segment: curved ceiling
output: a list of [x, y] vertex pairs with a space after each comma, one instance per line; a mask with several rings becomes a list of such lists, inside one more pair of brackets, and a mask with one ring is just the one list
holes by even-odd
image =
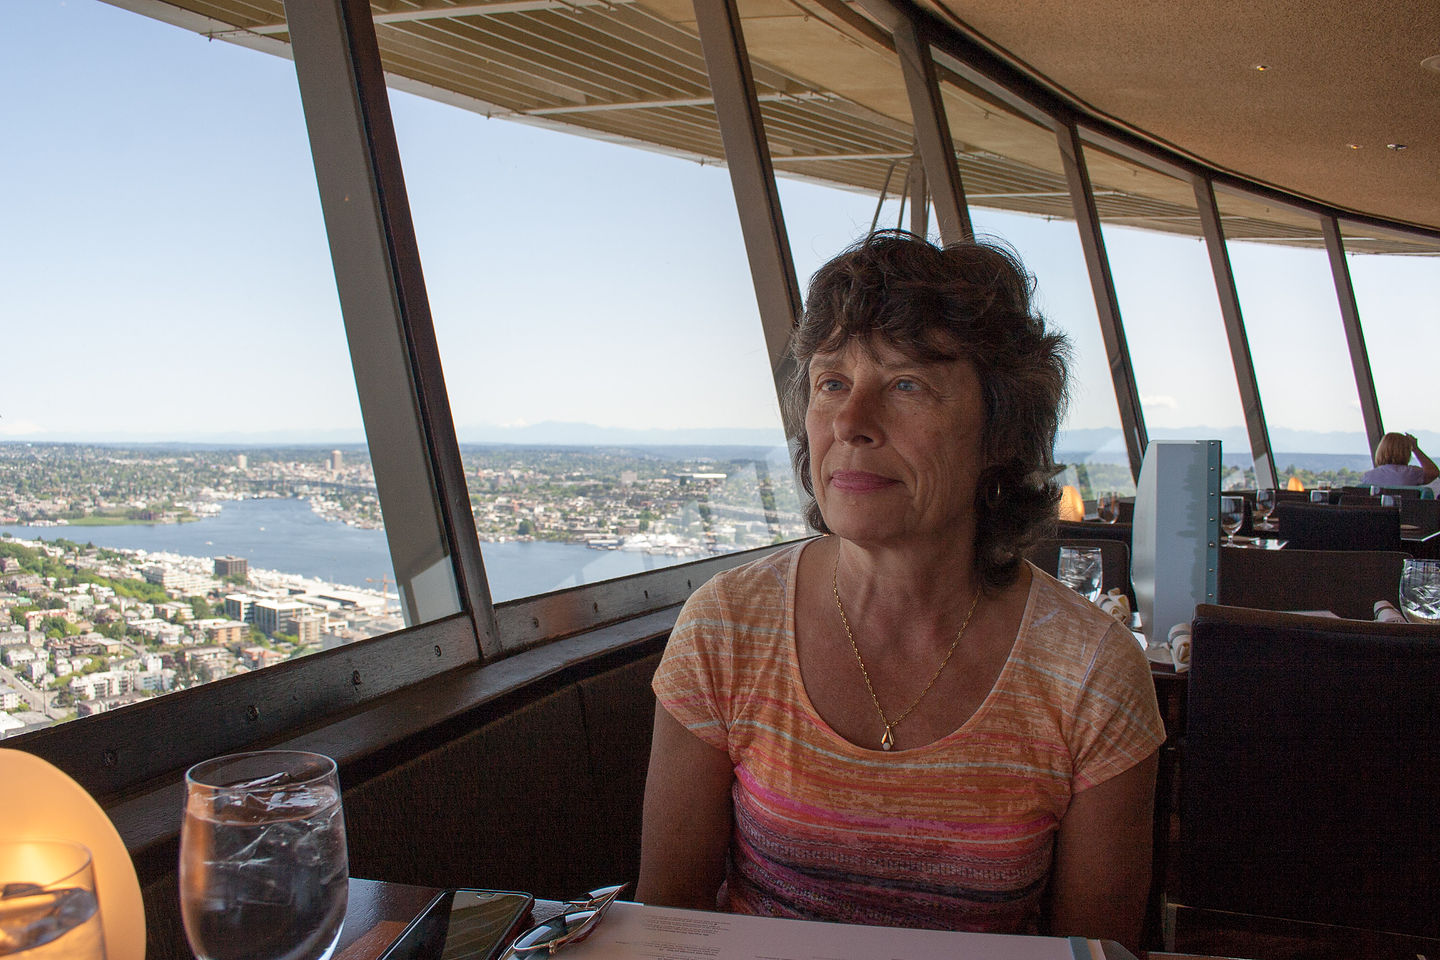
[[[923, 0], [929, 10], [1065, 97], [1145, 138], [1237, 176], [1346, 211], [1440, 231], [1440, 73], [1421, 68], [1421, 58], [1440, 51], [1440, 3], [1433, 0], [1288, 0], [1263, 4], [1218, 0], [1175, 3], [1164, 0]], [[382, 59], [390, 84], [475, 111], [659, 149], [704, 162], [724, 162], [691, 0], [370, 0]], [[737, 0], [776, 172], [875, 193], [902, 189], [915, 152], [909, 102], [890, 36], [858, 0]], [[972, 203], [1061, 218], [1074, 217], [1053, 131], [1022, 116], [940, 57], [942, 92], [967, 195]], [[1197, 236], [1201, 232], [1190, 186], [1096, 150], [1090, 162], [1097, 203], [1109, 221]], [[218, 39], [289, 56], [282, 0], [107, 0]], [[1233, 198], [1223, 212], [1229, 236], [1307, 246], [1322, 242], [1315, 218], [1266, 199]], [[1436, 253], [1436, 240], [1367, 230], [1347, 236], [1348, 249]]]
[[1289, 0], [1261, 3], [1226, 0], [1180, 3], [1158, 0], [935, 0], [943, 18], [982, 37], [1025, 68], [1097, 112], [1220, 169], [1343, 209], [1440, 229], [1440, 70], [1422, 68], [1421, 60], [1440, 53], [1440, 4], [1429, 0]]

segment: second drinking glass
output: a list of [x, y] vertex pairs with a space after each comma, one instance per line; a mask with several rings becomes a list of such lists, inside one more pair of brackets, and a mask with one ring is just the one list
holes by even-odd
[[346, 912], [348, 889], [348, 857], [336, 764], [327, 756], [296, 751], [262, 751], [216, 758], [193, 766], [186, 774], [187, 796], [181, 838], [179, 877], [181, 907], [187, 939], [199, 960], [325, 960], [335, 948]]

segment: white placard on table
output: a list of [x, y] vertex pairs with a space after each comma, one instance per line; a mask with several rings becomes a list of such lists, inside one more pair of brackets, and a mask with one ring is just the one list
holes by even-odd
[[650, 906], [617, 901], [587, 940], [563, 948], [564, 960], [938, 960], [1134, 960], [1114, 943], [1076, 938], [1042, 937], [908, 929], [781, 919]]

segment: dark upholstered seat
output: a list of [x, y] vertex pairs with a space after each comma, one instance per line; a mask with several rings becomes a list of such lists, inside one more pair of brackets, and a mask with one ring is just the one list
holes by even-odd
[[1063, 540], [1116, 540], [1124, 543], [1128, 547], [1131, 543], [1132, 523], [1117, 522], [1109, 524], [1095, 521], [1061, 521], [1057, 522], [1054, 537]]
[[1401, 550], [1400, 521], [1399, 510], [1394, 507], [1355, 507], [1335, 505], [1281, 502], [1274, 511], [1278, 521], [1278, 536], [1287, 541], [1287, 548], [1319, 550]]
[[1436, 891], [1440, 889], [1440, 818], [1435, 817], [1440, 775], [1440, 627], [1338, 620], [1202, 605], [1194, 621], [1185, 746], [1181, 770], [1181, 847], [1178, 889], [1170, 899], [1187, 906], [1429, 937], [1440, 936]]
[[1400, 574], [1405, 554], [1398, 551], [1316, 550], [1291, 549], [1265, 550], [1236, 547], [1221, 547], [1217, 599], [1223, 605], [1282, 611], [1328, 610], [1341, 617], [1372, 620], [1375, 600], [1397, 602]]

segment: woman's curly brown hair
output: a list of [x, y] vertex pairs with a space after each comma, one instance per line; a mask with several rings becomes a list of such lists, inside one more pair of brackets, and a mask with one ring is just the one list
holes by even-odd
[[1032, 310], [1033, 279], [1013, 251], [997, 242], [961, 242], [940, 247], [905, 231], [885, 231], [867, 236], [821, 267], [811, 280], [803, 317], [791, 340], [795, 368], [785, 402], [799, 435], [789, 437], [794, 467], [809, 498], [805, 519], [820, 533], [830, 533], [814, 497], [810, 452], [803, 425], [809, 401], [809, 362], [816, 353], [836, 351], [849, 341], [884, 343], [924, 362], [965, 359], [975, 365], [986, 406], [982, 448], [991, 465], [980, 473], [974, 505], [976, 513], [975, 560], [985, 588], [992, 591], [1015, 582], [1023, 550], [1053, 527], [1059, 496], [1053, 450], [1067, 395], [1068, 341]]

